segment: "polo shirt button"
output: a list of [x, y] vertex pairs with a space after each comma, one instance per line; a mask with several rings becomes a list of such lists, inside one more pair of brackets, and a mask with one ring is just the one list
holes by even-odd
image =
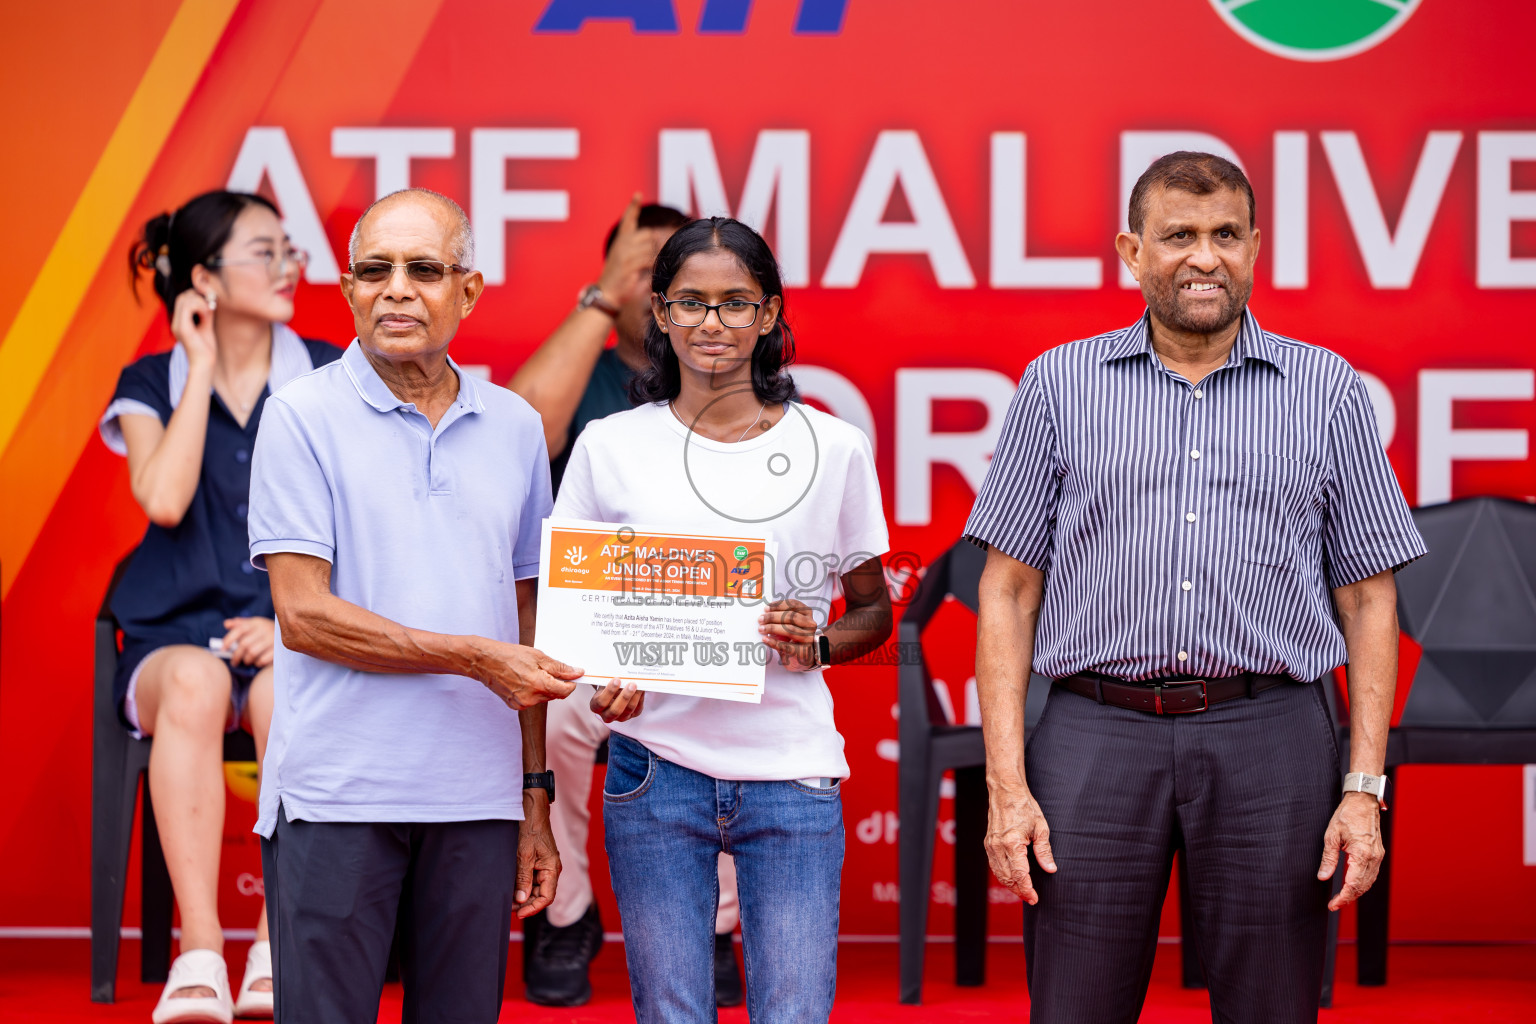
[[1185, 518], [1187, 522], [1193, 523], [1197, 521], [1197, 517], [1195, 513], [1191, 511], [1186, 514]]
[[1203, 389], [1196, 388], [1193, 392], [1193, 397], [1198, 400], [1203, 398]]
[[1188, 655], [1186, 651], [1182, 650], [1177, 653], [1177, 658], [1179, 662], [1184, 662], [1188, 660]]
[[1189, 580], [1184, 580], [1181, 584], [1182, 590], [1186, 591], [1190, 591], [1192, 588], [1192, 582]]
[[1191, 450], [1190, 455], [1191, 459], [1198, 460], [1201, 456], [1200, 451], [1196, 449], [1197, 450]]
[[238, 503], [235, 509], [235, 513], [237, 517], [244, 518], [248, 515], [248, 506], [244, 503]]
[[234, 454], [235, 460], [239, 463], [245, 463], [249, 461], [250, 453], [247, 449], [237, 449]]
[[243, 560], [240, 564], [241, 571], [248, 575], [253, 574], [256, 570], [249, 560]]

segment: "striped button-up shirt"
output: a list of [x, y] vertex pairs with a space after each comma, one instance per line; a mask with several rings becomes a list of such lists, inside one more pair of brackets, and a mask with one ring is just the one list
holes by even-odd
[[1427, 551], [1382, 448], [1364, 383], [1343, 359], [1327, 350], [1269, 333], [1246, 311], [1228, 361], [1196, 385], [1166, 368], [1153, 351], [1148, 316], [1128, 328], [1048, 350], [1026, 368], [1001, 433], [991, 466], [965, 529], [966, 537], [1048, 573], [1035, 647], [1035, 671], [1056, 679], [1090, 669], [1130, 681], [1175, 676], [1216, 678], [1248, 671], [1312, 680], [1347, 660], [1329, 590], [1405, 565]]

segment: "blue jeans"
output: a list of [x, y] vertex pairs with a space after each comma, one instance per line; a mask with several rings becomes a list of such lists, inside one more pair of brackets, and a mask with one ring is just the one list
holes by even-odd
[[822, 1024], [829, 1018], [835, 990], [840, 881], [845, 842], [839, 786], [816, 790], [792, 781], [750, 782], [719, 780], [664, 760], [639, 743], [612, 732], [604, 791], [605, 844], [622, 923], [637, 1024], [692, 1024], [715, 1021], [713, 939], [718, 893], [717, 857], [721, 850], [734, 855], [738, 881], [748, 1010], [752, 1024]]

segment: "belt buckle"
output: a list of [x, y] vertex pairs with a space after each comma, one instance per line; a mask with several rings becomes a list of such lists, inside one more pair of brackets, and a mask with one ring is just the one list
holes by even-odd
[[1180, 685], [1199, 684], [1201, 691], [1202, 703], [1200, 707], [1177, 710], [1164, 710], [1163, 697], [1164, 684], [1154, 683], [1152, 687], [1154, 698], [1154, 710], [1157, 715], [1172, 714], [1189, 714], [1202, 712], [1208, 709], [1209, 703], [1207, 681], [1202, 680], [1181, 680], [1172, 685]]

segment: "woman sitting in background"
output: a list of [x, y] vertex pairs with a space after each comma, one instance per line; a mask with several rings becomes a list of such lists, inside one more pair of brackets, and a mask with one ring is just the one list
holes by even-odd
[[264, 752], [272, 712], [273, 608], [266, 576], [249, 563], [246, 517], [252, 452], [265, 398], [289, 380], [339, 357], [340, 349], [301, 338], [285, 324], [293, 316], [295, 285], [308, 257], [290, 245], [274, 205], [257, 195], [212, 191], [148, 222], [129, 256], [136, 286], [139, 272], [150, 271], [177, 344], [170, 352], [145, 356], [125, 368], [99, 429], [107, 446], [128, 458], [132, 492], [151, 522], [111, 601], [124, 638], [114, 691], [124, 721], [137, 737], [154, 736], [148, 771], [155, 818], [180, 913], [180, 950], [152, 1019], [157, 1024], [178, 1021], [231, 1021], [233, 1015], [271, 1017], [273, 983], [264, 906], [236, 1004], [230, 995], [217, 896], [225, 797], [223, 734], [245, 725], [255, 737], [258, 761]]

